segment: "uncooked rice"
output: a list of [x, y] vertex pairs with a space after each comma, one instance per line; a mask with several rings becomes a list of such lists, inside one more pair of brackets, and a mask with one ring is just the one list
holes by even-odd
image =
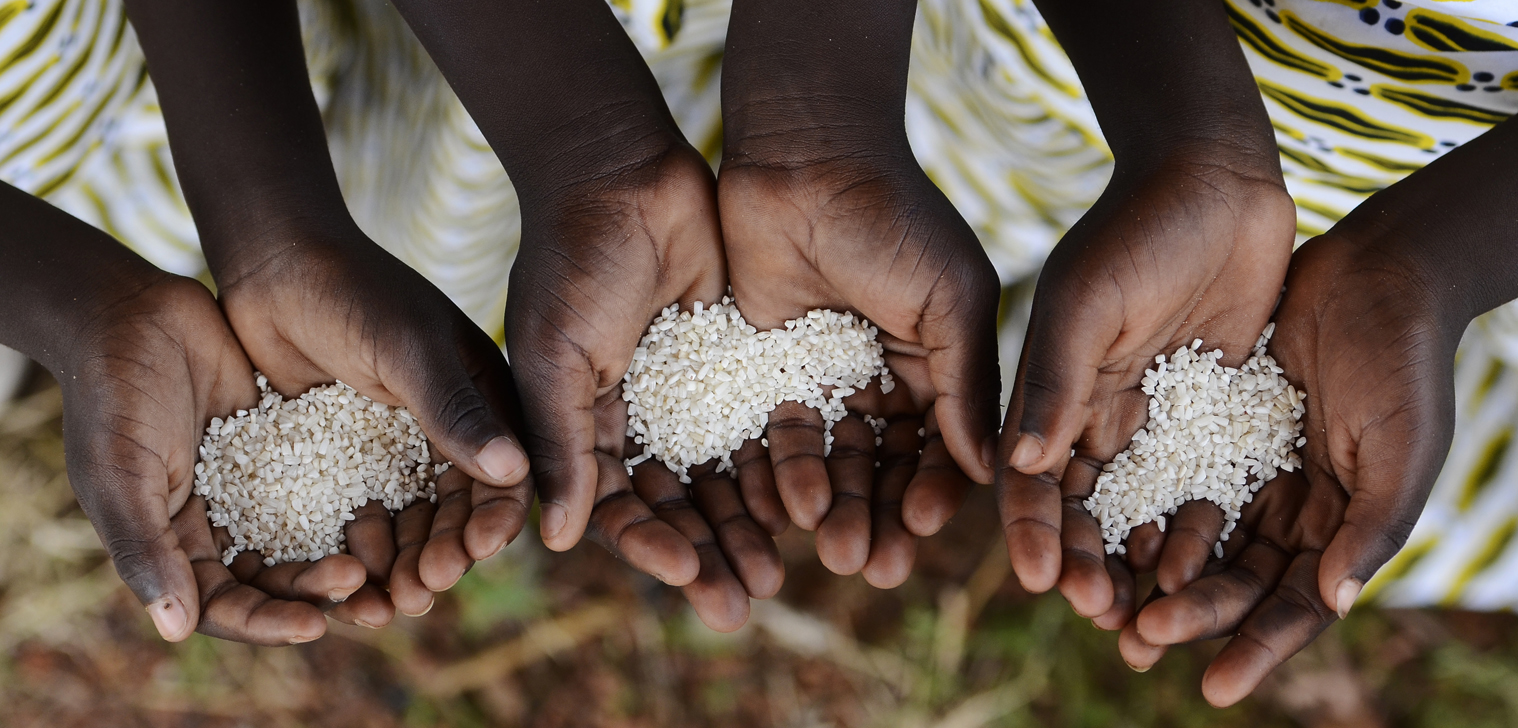
[[[719, 458], [717, 473], [733, 468], [731, 456], [746, 440], [761, 438], [771, 413], [781, 402], [795, 401], [818, 410], [824, 421], [824, 455], [831, 451], [832, 425], [848, 414], [843, 399], [867, 387], [871, 379], [879, 375], [883, 392], [889, 393], [895, 386], [883, 360], [883, 347], [876, 341], [877, 329], [852, 314], [819, 309], [785, 323], [786, 327], [762, 332], [747, 324], [731, 299], [726, 297], [708, 308], [698, 301], [691, 310], [681, 311], [677, 303], [663, 310], [643, 337], [624, 378], [623, 397], [628, 404], [627, 435], [643, 446], [643, 453], [625, 460], [628, 470], [651, 458], [663, 463], [687, 484], [691, 467]], [[884, 425], [867, 419], [879, 435]]]
[[1273, 358], [1266, 353], [1266, 345], [1276, 326], [1271, 322], [1259, 338], [1250, 358], [1240, 368], [1220, 367], [1221, 350], [1199, 353], [1201, 339], [1177, 350], [1168, 362], [1163, 354], [1156, 357], [1157, 368], [1146, 371], [1141, 390], [1150, 397], [1148, 423], [1134, 435], [1131, 446], [1105, 465], [1085, 506], [1101, 525], [1106, 553], [1127, 553], [1123, 542], [1134, 527], [1155, 521], [1162, 533], [1183, 502], [1205, 499], [1221, 507], [1226, 518], [1220, 541], [1213, 545], [1215, 555], [1222, 557], [1221, 545], [1235, 528], [1243, 506], [1252, 501], [1254, 493], [1282, 470], [1289, 472], [1302, 466], [1295, 448], [1304, 445], [1301, 421], [1307, 395], [1289, 384]]
[[317, 387], [290, 401], [270, 389], [264, 375], [256, 376], [262, 396], [256, 410], [238, 412], [228, 420], [212, 419], [200, 449], [201, 462], [196, 465], [196, 493], [205, 497], [212, 526], [226, 527], [234, 543], [223, 552], [222, 561], [228, 565], [240, 551], [258, 551], [267, 566], [290, 561], [315, 560], [345, 551], [344, 525], [355, 519], [353, 511], [377, 500], [393, 513], [422, 498], [435, 503], [435, 479], [450, 467], [446, 461], [433, 465], [428, 442], [414, 416], [406, 409], [375, 402], [342, 383]]

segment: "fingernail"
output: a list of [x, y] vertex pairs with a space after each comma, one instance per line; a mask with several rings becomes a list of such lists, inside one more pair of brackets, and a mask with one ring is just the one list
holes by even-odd
[[996, 438], [993, 436], [988, 436], [983, 442], [981, 450], [981, 459], [982, 463], [988, 470], [994, 472], [995, 468], [994, 460], [996, 445]]
[[543, 504], [541, 511], [541, 531], [544, 539], [553, 539], [567, 526], [567, 514], [564, 508], [555, 504]]
[[172, 642], [183, 639], [188, 625], [188, 614], [183, 605], [177, 597], [169, 595], [147, 606], [146, 609], [163, 639]]
[[306, 643], [317, 639], [317, 637], [309, 637], [297, 636], [290, 638], [288, 644], [295, 645]]
[[480, 469], [497, 484], [507, 484], [509, 478], [523, 472], [528, 464], [521, 450], [506, 437], [502, 436], [493, 439], [477, 454], [476, 461]]
[[1043, 456], [1044, 452], [1042, 443], [1036, 436], [1024, 433], [1019, 438], [1010, 459], [1010, 465], [1018, 470], [1025, 471], [1035, 465]]
[[379, 629], [379, 627], [370, 624], [360, 619], [355, 618], [354, 623], [355, 625], [371, 629]]
[[1354, 578], [1348, 578], [1340, 582], [1336, 590], [1336, 605], [1339, 618], [1344, 620], [1363, 588], [1363, 583]]
[[340, 603], [346, 600], [355, 590], [336, 588], [328, 592], [328, 600], [335, 603]]
[[1144, 673], [1151, 669], [1152, 665], [1151, 666], [1141, 667], [1136, 666], [1124, 660], [1125, 664], [1133, 671], [1137, 673]]
[[430, 612], [435, 605], [435, 596], [429, 600], [429, 603], [425, 609], [418, 613], [412, 616], [416, 617], [420, 617], [425, 615]]
[[506, 548], [512, 541], [512, 539], [508, 539], [503, 542], [490, 554], [483, 559], [479, 559], [479, 561], [483, 561], [498, 554]]

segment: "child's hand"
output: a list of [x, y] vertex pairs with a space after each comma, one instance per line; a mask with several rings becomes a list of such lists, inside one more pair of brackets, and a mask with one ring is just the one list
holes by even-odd
[[[995, 330], [999, 281], [972, 230], [916, 163], [904, 129], [906, 85], [915, 2], [896, 0], [865, 8], [800, 0], [737, 0], [732, 11], [723, 68], [724, 160], [719, 178], [723, 231], [736, 301], [748, 322], [764, 330], [816, 308], [855, 312], [877, 327], [897, 389], [882, 395], [877, 384], [845, 400], [851, 415], [835, 425], [832, 455], [824, 457], [823, 419], [799, 403], [783, 403], [770, 416], [768, 450], [751, 444], [735, 458], [749, 510], [782, 527], [786, 517], [806, 530], [816, 529], [818, 553], [824, 564], [839, 574], [860, 572], [875, 586], [892, 587], [905, 581], [915, 558], [916, 538], [937, 532], [956, 511], [973, 482], [990, 483], [1000, 385]], [[889, 424], [878, 447], [863, 414], [885, 417]]]
[[[793, 522], [817, 533], [818, 554], [826, 566], [840, 575], [862, 571], [871, 584], [888, 589], [905, 581], [915, 558], [915, 537], [934, 534], [957, 510], [974, 479], [988, 483], [999, 383], [995, 360], [996, 276], [973, 232], [909, 156], [793, 164], [749, 159], [735, 140], [721, 172], [719, 199], [735, 298], [749, 323], [763, 330], [817, 308], [858, 312], [879, 329], [896, 389], [883, 395], [878, 382], [845, 400], [851, 414], [834, 426], [831, 454], [824, 458], [824, 423], [819, 413], [798, 403], [782, 403], [769, 417], [767, 458], [747, 451], [735, 459], [752, 512], [778, 512], [776, 496]], [[877, 448], [876, 434], [861, 417], [867, 413], [889, 421]]]
[[1294, 256], [1271, 350], [1288, 377], [1308, 394], [1303, 472], [1286, 474], [1267, 484], [1244, 510], [1240, 525], [1227, 544], [1227, 563], [1212, 562], [1209, 575], [1145, 606], [1124, 632], [1119, 645], [1127, 662], [1143, 669], [1158, 659], [1166, 645], [1236, 634], [1214, 661], [1203, 679], [1204, 696], [1215, 705], [1230, 705], [1245, 696], [1276, 666], [1301, 649], [1351, 606], [1367, 579], [1402, 546], [1417, 519], [1451, 442], [1454, 418], [1453, 357], [1463, 327], [1445, 318], [1425, 275], [1386, 252], [1377, 239], [1362, 243], [1331, 234], [1310, 241]]
[[[203, 500], [192, 496], [198, 447], [209, 419], [257, 404], [252, 369], [209, 292], [199, 282], [158, 273], [151, 282], [112, 296], [83, 331], [61, 371], [70, 480], [83, 509], [95, 526], [121, 577], [145, 604], [163, 638], [178, 642], [195, 630], [221, 638], [258, 644], [285, 644], [312, 640], [325, 632], [324, 608], [341, 620], [383, 625], [393, 611], [383, 594], [360, 590], [365, 581], [364, 565], [351, 555], [334, 555], [315, 563], [291, 563], [265, 569], [256, 554], [244, 555], [229, 569], [221, 563], [223, 549], [231, 542], [224, 529], [210, 529]], [[362, 540], [362, 534], [349, 529], [350, 538]]]
[[[1402, 547], [1418, 518], [1448, 450], [1453, 430], [1453, 362], [1459, 339], [1473, 318], [1518, 296], [1518, 267], [1511, 235], [1511, 199], [1518, 186], [1518, 120], [1509, 120], [1366, 201], [1325, 235], [1307, 243], [1293, 256], [1271, 350], [1286, 374], [1306, 395], [1304, 471], [1279, 478], [1262, 489], [1225, 548], [1226, 560], [1208, 562], [1209, 575], [1144, 607], [1119, 642], [1126, 661], [1140, 668], [1154, 663], [1167, 645], [1210, 636], [1237, 635], [1215, 659], [1204, 678], [1203, 692], [1213, 704], [1228, 705], [1249, 694], [1273, 668], [1302, 648], [1333, 621], [1347, 613], [1366, 582]], [[1171, 561], [1169, 542], [1161, 562]]]
[[700, 617], [711, 627], [729, 632], [746, 622], [749, 597], [768, 598], [778, 590], [783, 570], [772, 539], [749, 517], [730, 477], [709, 473], [686, 487], [660, 463], [646, 463], [630, 478], [622, 461], [633, 454], [626, 439], [627, 405], [622, 398], [621, 381], [650, 322], [669, 304], [713, 303], [725, 295], [726, 281], [713, 178], [703, 158], [681, 142], [659, 154], [606, 176], [524, 203], [524, 242], [513, 272], [507, 314], [507, 340], [532, 426], [527, 435], [540, 485], [544, 541], [555, 550], [569, 549], [584, 533], [633, 566], [685, 591]]
[[273, 252], [266, 257], [221, 271], [221, 300], [228, 319], [255, 366], [287, 397], [297, 396], [311, 387], [340, 380], [377, 402], [408, 407], [418, 418], [435, 451], [467, 475], [441, 478], [436, 505], [419, 501], [391, 519], [377, 503], [358, 515], [371, 536], [350, 543], [350, 551], [364, 562], [375, 585], [388, 586], [396, 607], [412, 616], [429, 610], [435, 592], [450, 588], [475, 561], [492, 556], [516, 536], [525, 522], [532, 495], [527, 460], [508, 422], [517, 409], [510, 372], [496, 344], [426, 279], [382, 249], [347, 222], [321, 226], [296, 224], [273, 228], [248, 248]]
[[[1039, 593], [1057, 584], [1076, 611], [1111, 629], [1123, 625], [1131, 609], [1128, 566], [1105, 553], [1098, 522], [1083, 508], [1102, 466], [1123, 450], [1146, 419], [1148, 397], [1139, 389], [1145, 369], [1155, 367], [1155, 358], [1201, 338], [1208, 349], [1222, 348], [1226, 366], [1242, 363], [1265, 325], [1278, 298], [1294, 235], [1294, 208], [1272, 159], [1217, 146], [1138, 171], [1120, 167], [1103, 196], [1054, 249], [1040, 277], [1028, 334], [1002, 436], [1000, 505], [1014, 568], [1025, 588]], [[1151, 570], [1163, 538], [1155, 525], [1137, 529], [1128, 546], [1129, 561], [1141, 570]], [[1175, 520], [1179, 526], [1221, 530], [1222, 513], [1208, 503], [1185, 506]]]
[[[254, 406], [258, 398], [251, 366], [210, 293], [200, 283], [159, 271], [101, 232], [12, 187], [0, 183], [0, 216], [7, 220], [0, 241], [0, 338], [47, 366], [62, 386], [69, 476], [74, 492], [125, 582], [146, 606], [163, 638], [179, 642], [196, 630], [228, 639], [263, 644], [283, 644], [313, 640], [325, 631], [322, 609], [341, 620], [379, 625], [394, 612], [383, 592], [365, 586], [365, 564], [350, 555], [333, 555], [315, 564], [293, 563], [267, 569], [251, 554], [225, 568], [220, 557], [231, 541], [225, 529], [211, 529], [202, 499], [192, 496], [199, 447], [210, 419]], [[356, 521], [346, 532], [351, 543], [373, 540]]]
[[451, 478], [440, 484], [438, 504], [416, 504], [392, 520], [381, 509], [357, 514], [368, 530], [349, 547], [367, 568], [376, 590], [388, 583], [391, 597], [403, 613], [420, 614], [432, 606], [432, 592], [452, 585], [473, 562], [500, 550], [523, 526], [532, 490], [525, 453], [507, 423], [516, 410], [509, 370], [497, 346], [429, 282], [368, 239], [351, 219], [334, 173], [323, 126], [305, 68], [298, 11], [294, 2], [131, 0], [127, 5], [162, 104], [178, 174], [229, 322], [256, 367], [286, 396], [298, 395], [313, 386], [341, 380], [378, 402], [406, 406], [417, 416], [434, 449], [475, 482]]
[[[1145, 396], [1137, 389], [1146, 367], [1196, 338], [1224, 351], [1226, 363], [1241, 362], [1265, 325], [1281, 288], [1295, 231], [1294, 209], [1283, 183], [1270, 120], [1223, 5], [1209, 0], [1178, 0], [1162, 6], [1107, 0], [1036, 0], [1040, 12], [1074, 64], [1115, 159], [1113, 178], [1102, 196], [1053, 251], [1039, 280], [1029, 329], [998, 452], [999, 501], [1013, 566], [1024, 588], [1039, 593], [1057, 585], [1077, 612], [1112, 630], [1131, 617], [1132, 569], [1151, 570], [1165, 541], [1157, 526], [1136, 528], [1127, 545], [1127, 560], [1106, 556], [1098, 527], [1080, 503], [1091, 491], [1101, 465], [1123, 450], [1146, 418]], [[1176, 520], [1203, 528], [1222, 527], [1221, 513], [1204, 504], [1183, 509]]]

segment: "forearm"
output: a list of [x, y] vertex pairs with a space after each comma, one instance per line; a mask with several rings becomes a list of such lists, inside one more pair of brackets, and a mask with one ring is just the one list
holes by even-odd
[[1370, 198], [1332, 228], [1330, 235], [1346, 238], [1363, 247], [1365, 257], [1403, 264], [1417, 276], [1441, 307], [1440, 314], [1455, 327], [1456, 336], [1473, 317], [1518, 298], [1518, 117], [1513, 117]]
[[911, 40], [916, 4], [911, 0], [734, 0], [723, 68], [722, 99], [727, 156], [759, 164], [784, 163], [802, 156], [820, 161], [869, 154], [910, 155], [904, 120]]
[[1279, 164], [1271, 125], [1252, 74], [1228, 20], [1223, 0], [1176, 0], [1161, 3], [1114, 0], [1035, 0], [1036, 5], [1074, 65], [1119, 167], [1162, 161], [1177, 151], [1198, 150], [1208, 154], [1219, 148], [1241, 152], [1249, 159], [1257, 159], [1279, 177]]
[[541, 197], [582, 182], [605, 179], [609, 170], [628, 168], [656, 159], [684, 140], [665, 104], [657, 82], [604, 0], [513, 0], [499, 3], [485, 0], [399, 0], [395, 3], [498, 155], [519, 194], [528, 206]]
[[310, 87], [301, 39], [298, 12], [294, 1], [256, 2], [249, 0], [127, 0], [128, 13], [144, 50], [166, 120], [176, 171], [198, 229], [211, 271], [223, 285], [272, 255], [280, 225], [351, 225], [333, 169], [321, 117]]
[[163, 273], [102, 232], [78, 220], [42, 200], [0, 182], [0, 242], [0, 342], [22, 352], [61, 376], [71, 365], [69, 360], [86, 328], [102, 311], [168, 277]]

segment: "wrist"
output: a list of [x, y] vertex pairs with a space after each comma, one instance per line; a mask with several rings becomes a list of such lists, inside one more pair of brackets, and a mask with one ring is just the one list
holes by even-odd
[[153, 299], [156, 292], [183, 282], [204, 289], [200, 283], [167, 273], [143, 261], [138, 265], [121, 265], [119, 260], [117, 265], [88, 270], [72, 270], [66, 287], [73, 295], [42, 302], [33, 321], [36, 326], [19, 348], [44, 366], [61, 382], [65, 382], [84, 370], [119, 320], [128, 312], [143, 309], [143, 301]]
[[[1513, 297], [1511, 292], [1499, 300], [1491, 300], [1490, 292], [1478, 284], [1479, 272], [1468, 270], [1468, 261], [1437, 248], [1431, 248], [1410, 236], [1381, 229], [1379, 235], [1367, 236], [1355, 246], [1364, 265], [1379, 265], [1386, 270], [1415, 284], [1430, 311], [1447, 335], [1452, 346], [1457, 344], [1466, 328], [1475, 318]], [[1500, 261], [1486, 261], [1486, 263], [1501, 268], [1506, 264]]]
[[1211, 118], [1193, 120], [1118, 138], [1118, 134], [1109, 136], [1114, 156], [1114, 179], [1132, 175], [1144, 175], [1161, 169], [1208, 168], [1228, 170], [1238, 177], [1268, 182], [1284, 188], [1278, 147], [1268, 122], [1254, 123], [1248, 119]]
[[610, 192], [636, 185], [665, 159], [685, 155], [699, 156], [674, 126], [641, 119], [617, 119], [609, 109], [585, 115], [559, 128], [531, 148], [513, 150], [498, 148], [498, 152], [521, 202], [525, 216], [529, 208], [559, 204], [581, 195]]
[[0, 183], [0, 216], [7, 224], [0, 227], [0, 342], [20, 351], [57, 374], [80, 346], [81, 334], [96, 321], [111, 314], [120, 303], [172, 276], [142, 259], [103, 232], [22, 191]]
[[[1352, 276], [1376, 281], [1376, 287], [1385, 295], [1397, 298], [1401, 306], [1422, 313], [1449, 352], [1453, 353], [1468, 325], [1482, 311], [1473, 306], [1469, 296], [1453, 278], [1451, 270], [1412, 241], [1394, 231], [1365, 226], [1348, 226], [1342, 224], [1312, 242], [1325, 247], [1340, 263], [1332, 280], [1350, 280]], [[1350, 287], [1343, 290], [1335, 288], [1339, 295], [1364, 296], [1363, 287]]]
[[333, 248], [349, 248], [374, 245], [358, 227], [346, 210], [308, 204], [292, 198], [287, 203], [267, 197], [248, 202], [233, 215], [221, 219], [221, 224], [202, 226], [202, 245], [210, 272], [222, 294], [256, 279], [282, 275], [294, 275], [314, 257], [327, 256]]
[[[667, 207], [680, 207], [698, 197], [690, 195], [694, 187], [711, 185], [713, 176], [710, 165], [704, 157], [681, 138], [663, 135], [660, 139], [643, 138], [634, 149], [624, 146], [614, 152], [610, 150], [595, 159], [594, 165], [581, 165], [572, 173], [563, 174], [552, 184], [517, 186], [524, 232], [523, 245], [533, 245], [542, 237], [528, 232], [549, 229], [560, 229], [567, 225], [586, 225], [597, 216], [628, 217], [634, 207], [662, 218]], [[598, 236], [573, 236], [588, 242], [600, 241]]]

